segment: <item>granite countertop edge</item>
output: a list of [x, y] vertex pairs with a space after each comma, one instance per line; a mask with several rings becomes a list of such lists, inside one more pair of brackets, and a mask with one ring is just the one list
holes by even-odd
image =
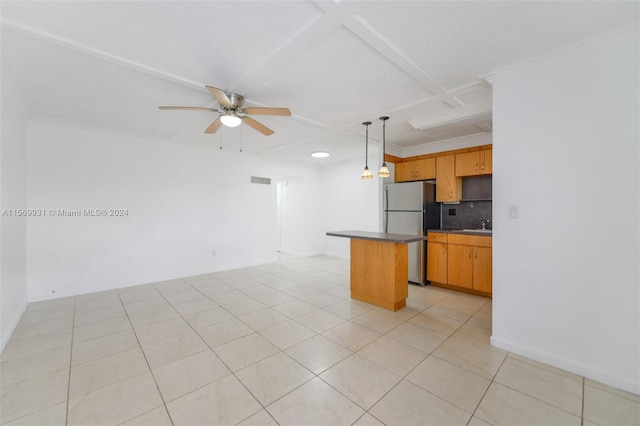
[[344, 231], [334, 231], [326, 232], [326, 235], [331, 236], [349, 238], [377, 241], [399, 243], [408, 243], [427, 240], [426, 236], [389, 233], [388, 233], [348, 230]]

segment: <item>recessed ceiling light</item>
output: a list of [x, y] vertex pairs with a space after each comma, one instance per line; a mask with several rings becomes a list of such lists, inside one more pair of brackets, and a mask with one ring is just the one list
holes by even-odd
[[312, 157], [317, 158], [325, 158], [330, 156], [330, 153], [328, 152], [323, 151], [319, 151], [317, 152], [313, 152], [311, 155]]

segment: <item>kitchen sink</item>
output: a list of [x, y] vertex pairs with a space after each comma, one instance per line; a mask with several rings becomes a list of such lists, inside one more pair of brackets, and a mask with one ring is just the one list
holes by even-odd
[[491, 234], [493, 230], [489, 229], [462, 229], [461, 232], [471, 232], [484, 233]]

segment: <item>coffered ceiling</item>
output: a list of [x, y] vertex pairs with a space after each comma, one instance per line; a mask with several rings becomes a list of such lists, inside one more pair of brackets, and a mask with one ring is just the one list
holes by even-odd
[[[450, 140], [491, 140], [491, 89], [481, 76], [618, 28], [638, 23], [638, 3], [610, 1], [525, 2], [441, 1], [303, 1], [155, 1], [151, 2], [111, 1], [2, 1], [0, 11], [2, 22], [1, 56], [32, 111], [34, 118], [170, 141], [174, 143], [218, 146], [298, 161], [336, 161], [363, 156], [364, 121], [373, 121], [370, 132], [373, 143], [381, 141], [380, 115], [387, 115], [387, 151], [399, 155], [430, 149], [428, 145]], [[224, 128], [214, 135], [202, 133], [217, 114], [199, 111], [159, 111], [158, 105], [218, 106], [203, 85], [212, 85], [246, 96], [245, 105], [289, 107], [294, 116], [257, 118], [276, 132], [268, 138], [247, 126]], [[332, 152], [330, 159], [316, 160], [308, 155], [317, 149]]]

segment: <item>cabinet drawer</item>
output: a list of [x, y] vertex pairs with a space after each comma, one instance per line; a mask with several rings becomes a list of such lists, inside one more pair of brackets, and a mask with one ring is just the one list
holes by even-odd
[[469, 245], [483, 247], [492, 247], [492, 237], [487, 236], [469, 235], [453, 234], [449, 234], [448, 239], [448, 243], [453, 244], [465, 245]]
[[447, 243], [448, 241], [448, 234], [442, 233], [436, 233], [428, 232], [427, 235], [427, 241], [432, 242]]

